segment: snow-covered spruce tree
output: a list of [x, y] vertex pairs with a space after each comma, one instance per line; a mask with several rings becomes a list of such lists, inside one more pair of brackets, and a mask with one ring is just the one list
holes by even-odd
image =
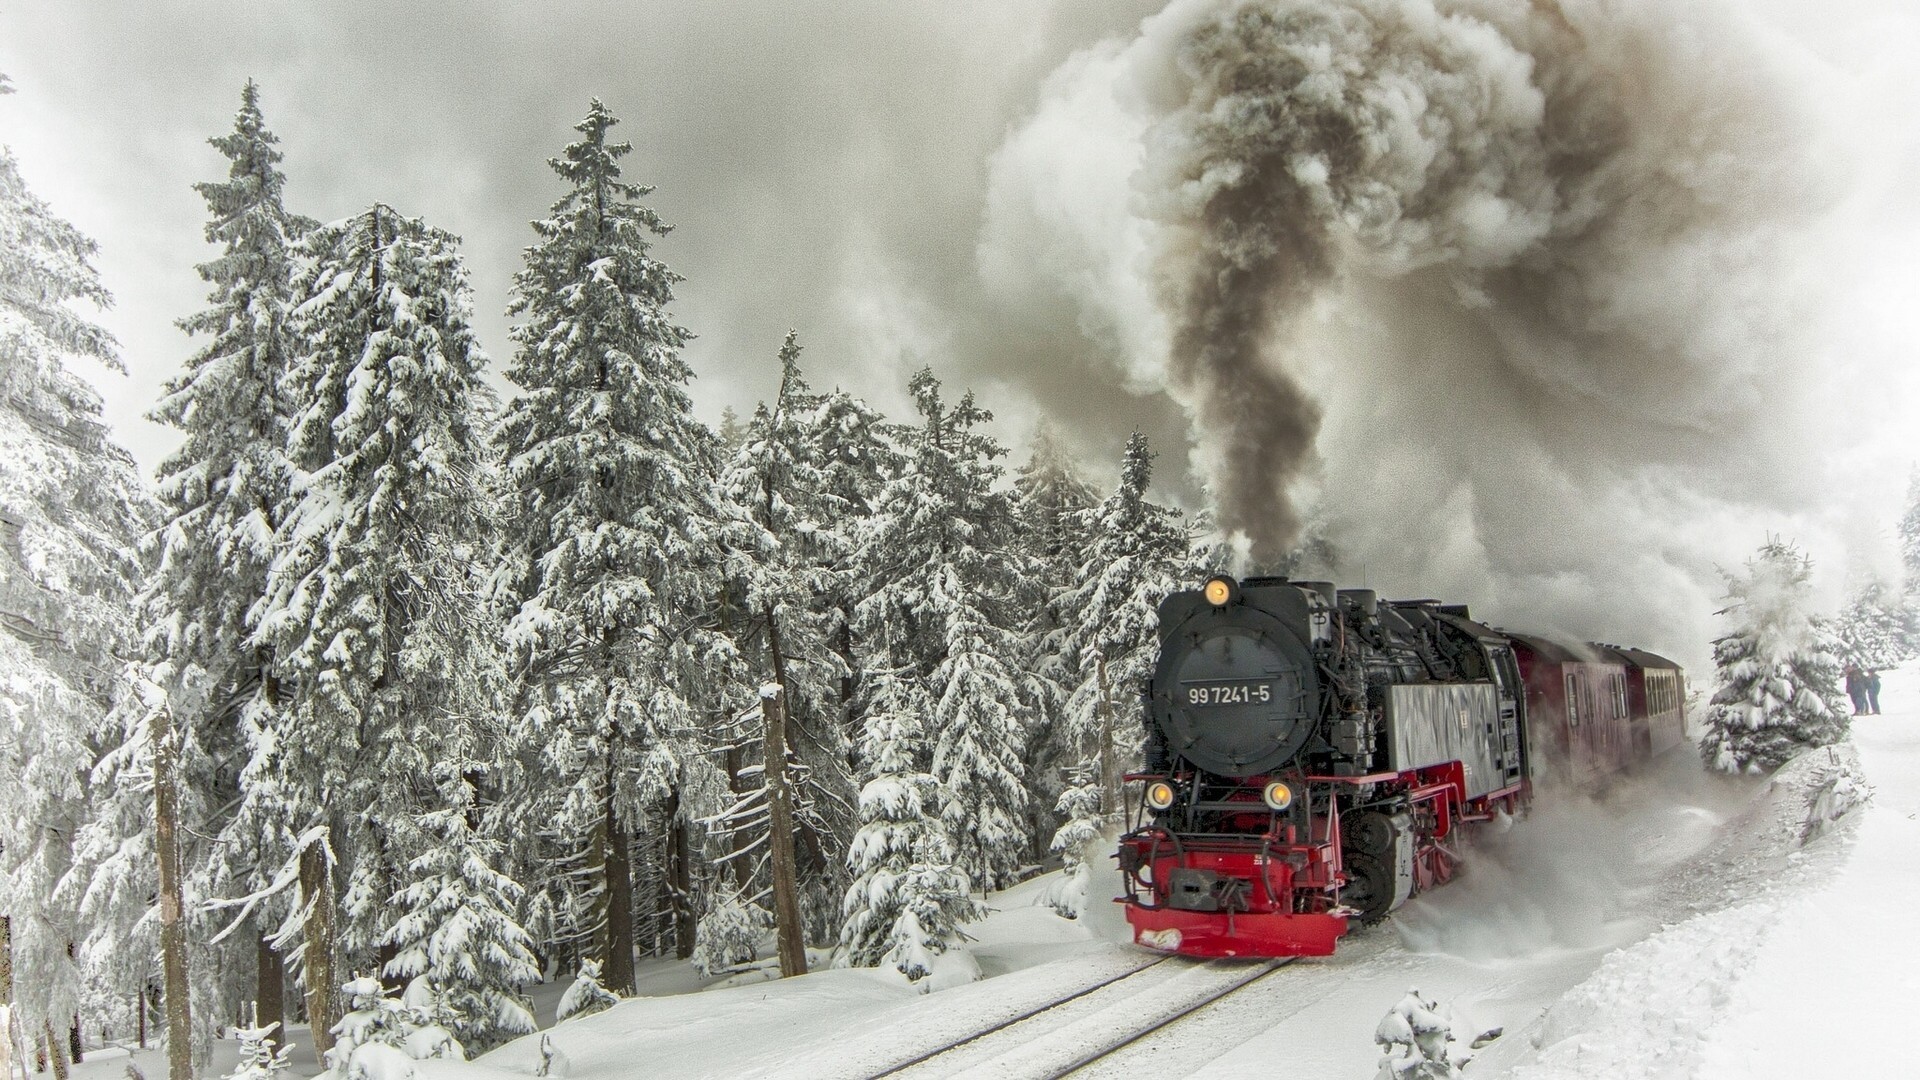
[[[709, 629], [723, 578], [722, 537], [728, 526], [716, 488], [720, 449], [715, 435], [693, 416], [686, 388], [693, 375], [680, 353], [689, 336], [667, 312], [678, 276], [650, 254], [651, 240], [668, 229], [640, 200], [651, 190], [622, 180], [618, 160], [632, 149], [607, 137], [616, 119], [596, 100], [577, 129], [583, 136], [549, 164], [571, 187], [540, 222], [513, 291], [515, 357], [506, 374], [524, 391], [507, 406], [499, 434], [513, 526], [494, 592], [507, 624], [505, 640], [520, 680], [516, 741], [538, 749], [539, 789], [526, 803], [532, 814], [553, 819], [574, 851], [557, 853], [587, 873], [541, 884], [548, 909], [587, 923], [559, 931], [589, 934], [610, 990], [633, 993], [632, 838], [654, 806], [678, 806], [682, 774], [699, 765], [695, 718], [713, 683], [722, 692], [739, 679], [713, 673], [737, 665], [723, 638]], [[679, 920], [683, 948], [692, 948], [691, 909]]]
[[[814, 917], [807, 922], [817, 937], [834, 934], [838, 920], [821, 918], [825, 900], [836, 909], [846, 887], [845, 851], [858, 822], [856, 789], [849, 767], [852, 749], [843, 719], [853, 660], [846, 636], [846, 612], [859, 585], [855, 561], [857, 537], [878, 488], [874, 448], [857, 443], [869, 412], [845, 395], [812, 393], [799, 367], [800, 346], [791, 332], [780, 350], [781, 381], [773, 406], [757, 408], [724, 475], [725, 494], [758, 528], [762, 540], [736, 589], [743, 601], [732, 617], [733, 634], [762, 673], [773, 676], [786, 689], [788, 745], [795, 764], [798, 868]], [[764, 784], [742, 795], [739, 802], [765, 804]], [[765, 830], [769, 815], [763, 812], [749, 816], [756, 829]], [[742, 820], [739, 806], [729, 817]]]
[[1031, 830], [1038, 837], [1046, 837], [1055, 830], [1054, 806], [1064, 794], [1063, 775], [1078, 759], [1064, 725], [1064, 713], [1073, 680], [1055, 651], [1064, 615], [1053, 602], [1065, 589], [1081, 562], [1088, 537], [1082, 530], [1084, 513], [1098, 503], [1097, 491], [1080, 476], [1076, 464], [1051, 427], [1043, 420], [1033, 435], [1030, 458], [1013, 482], [1013, 512], [1018, 526], [1014, 537], [1028, 568], [1017, 591], [1024, 669], [1034, 673], [1029, 768]]
[[[301, 350], [289, 377], [292, 473], [256, 630], [292, 693], [263, 725], [267, 753], [249, 763], [248, 797], [270, 801], [296, 830], [330, 824], [333, 850], [346, 866], [346, 889], [337, 905], [320, 895], [309, 908], [304, 977], [310, 996], [333, 984], [327, 921], [338, 911], [341, 955], [369, 967], [394, 918], [388, 903], [423, 838], [412, 818], [436, 810], [446, 768], [464, 768], [476, 759], [480, 724], [494, 706], [492, 633], [482, 617], [477, 574], [490, 551], [488, 427], [492, 397], [481, 378], [485, 360], [472, 333], [470, 295], [453, 236], [380, 206], [315, 230], [307, 236], [293, 319]], [[318, 849], [310, 849], [302, 888], [325, 894], [331, 876], [318, 873]], [[332, 1003], [310, 999], [316, 1031], [324, 1034]]]
[[255, 1011], [248, 1026], [235, 1028], [233, 1033], [238, 1046], [238, 1055], [235, 1068], [226, 1076], [226, 1080], [272, 1080], [290, 1070], [292, 1049], [279, 1034], [281, 1028], [278, 1022], [261, 1023]]
[[1792, 544], [1771, 538], [1748, 563], [1745, 574], [1726, 574], [1731, 605], [1720, 613], [1732, 617], [1733, 631], [1714, 642], [1718, 685], [1710, 701], [1701, 752], [1707, 766], [1726, 772], [1761, 773], [1775, 769], [1804, 749], [1836, 743], [1847, 734], [1848, 710], [1841, 688], [1841, 644], [1829, 625], [1811, 612], [1811, 561]]
[[396, 951], [382, 974], [402, 980], [423, 979], [449, 1015], [449, 1027], [464, 1047], [478, 1053], [537, 1027], [521, 989], [538, 981], [540, 973], [526, 933], [513, 919], [524, 890], [496, 868], [499, 846], [477, 835], [468, 820], [471, 808], [459, 805], [467, 796], [457, 794], [447, 798], [448, 808], [427, 812], [418, 821], [427, 846], [407, 868], [408, 883], [392, 899], [401, 914], [386, 935], [386, 943]]
[[1876, 670], [1894, 667], [1912, 657], [1915, 651], [1912, 637], [1914, 612], [1900, 595], [1884, 582], [1873, 580], [1862, 586], [1837, 620], [1835, 628], [1843, 645], [1843, 660]]
[[984, 907], [972, 899], [946, 827], [933, 804], [938, 785], [920, 763], [927, 756], [921, 723], [930, 710], [916, 679], [878, 672], [861, 751], [871, 777], [860, 793], [862, 825], [849, 850], [849, 862], [854, 878], [844, 900], [839, 959], [850, 966], [891, 965], [916, 982], [932, 972], [933, 959], [962, 941], [961, 925], [985, 915]]
[[[293, 246], [312, 223], [285, 210], [277, 138], [265, 127], [255, 83], [246, 83], [231, 133], [209, 140], [229, 163], [225, 181], [195, 184], [209, 208], [206, 238], [220, 253], [197, 269], [212, 288], [209, 307], [179, 324], [207, 341], [169, 381], [152, 418], [183, 433], [182, 445], [160, 466], [156, 569], [142, 600], [148, 673], [168, 673], [163, 687], [178, 725], [176, 761], [190, 893], [201, 896], [246, 895], [264, 887], [291, 849], [285, 815], [239, 793], [265, 717], [276, 705], [269, 653], [251, 639], [247, 615], [264, 593], [276, 512], [285, 498], [287, 414], [279, 386], [295, 350], [287, 325], [292, 302]], [[100, 808], [83, 838], [89, 852], [85, 954], [119, 969], [118, 993], [141, 993], [151, 950], [128, 936], [154, 893], [152, 853], [147, 842], [152, 826], [151, 752], [144, 709], [134, 709], [124, 730], [123, 745], [100, 763], [99, 782], [117, 806]], [[254, 933], [241, 936], [217, 962], [201, 948], [196, 969], [200, 1046], [233, 1002], [213, 1000], [215, 984], [258, 1003], [262, 1027], [281, 1022], [282, 957], [259, 936], [287, 910], [283, 900], [267, 902]], [[213, 969], [242, 970], [258, 967], [257, 987], [243, 993], [231, 978], [219, 981]]]
[[380, 981], [370, 976], [359, 976], [340, 987], [340, 997], [346, 1002], [346, 1012], [331, 1030], [332, 1042], [323, 1059], [329, 1068], [320, 1075], [325, 1080], [406, 1080], [416, 1074], [413, 1061], [435, 1059], [465, 1061], [465, 1050], [441, 1022], [442, 1008], [420, 979], [409, 985], [402, 999], [387, 997]]
[[857, 606], [855, 628], [872, 656], [869, 665], [923, 685], [931, 747], [930, 771], [938, 784], [938, 808], [967, 878], [978, 888], [999, 888], [1032, 851], [1028, 830], [1025, 752], [1032, 734], [1021, 719], [1037, 691], [1021, 669], [1022, 645], [1015, 633], [1022, 562], [1010, 541], [1012, 520], [1006, 496], [994, 490], [1002, 448], [977, 427], [992, 417], [968, 395], [950, 409], [931, 371], [921, 370], [909, 383], [922, 423], [905, 434], [907, 463], [881, 494], [859, 561], [874, 591]]
[[0, 940], [11, 939], [14, 1020], [29, 1037], [51, 1030], [65, 1031], [80, 1001], [80, 971], [68, 951], [83, 935], [75, 917], [81, 889], [61, 884], [72, 868], [74, 835], [90, 814], [89, 770], [133, 635], [133, 602], [144, 572], [137, 541], [150, 525], [151, 508], [131, 457], [108, 438], [100, 397], [73, 367], [80, 362], [123, 372], [112, 337], [77, 308], [111, 303], [91, 261], [97, 247], [29, 190], [10, 151], [0, 148], [0, 778]]
[[1102, 503], [1077, 517], [1079, 532], [1090, 539], [1053, 604], [1062, 622], [1050, 651], [1058, 656], [1068, 694], [1063, 737], [1070, 764], [1092, 766], [1101, 791], [1103, 812], [1110, 817], [1122, 812], [1121, 776], [1139, 765], [1141, 751], [1137, 696], [1151, 675], [1157, 649], [1157, 605], [1186, 579], [1193, 541], [1178, 512], [1148, 500], [1153, 455], [1144, 436], [1136, 433], [1126, 443], [1117, 487]]
[[1080, 517], [1099, 502], [1098, 492], [1079, 473], [1078, 466], [1050, 425], [1042, 423], [1033, 434], [1030, 458], [1016, 476], [1013, 486], [1016, 497], [1014, 509], [1020, 528], [1021, 542], [1043, 570], [1042, 580], [1061, 581], [1060, 573], [1078, 567], [1086, 537]]

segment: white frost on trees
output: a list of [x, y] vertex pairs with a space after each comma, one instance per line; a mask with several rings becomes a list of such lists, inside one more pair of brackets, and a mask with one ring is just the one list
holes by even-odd
[[1841, 644], [1829, 625], [1812, 613], [1811, 560], [1790, 543], [1771, 538], [1749, 562], [1744, 574], [1726, 574], [1731, 605], [1722, 612], [1733, 620], [1732, 632], [1714, 642], [1718, 685], [1707, 712], [1701, 752], [1707, 766], [1726, 772], [1764, 773], [1778, 767], [1804, 749], [1836, 743], [1847, 733], [1849, 712], [1841, 687]]
[[81, 889], [62, 882], [74, 864], [73, 838], [89, 814], [88, 774], [132, 632], [132, 603], [144, 569], [137, 551], [152, 512], [131, 458], [108, 438], [99, 396], [70, 365], [80, 360], [123, 373], [111, 335], [76, 310], [79, 304], [107, 307], [111, 300], [90, 261], [97, 246], [29, 191], [11, 152], [0, 148], [0, 721], [0, 903], [0, 914], [10, 919], [15, 979], [15, 1017], [27, 1031], [66, 1027], [80, 999], [79, 973], [68, 948], [83, 936], [76, 915]]
[[702, 975], [710, 977], [745, 967], [756, 959], [760, 942], [774, 928], [773, 916], [766, 908], [740, 896], [737, 892], [730, 892], [715, 901], [710, 911], [700, 920], [692, 960], [694, 966]]
[[449, 1015], [448, 1025], [462, 1044], [479, 1052], [537, 1028], [530, 1007], [520, 991], [540, 978], [528, 935], [513, 919], [524, 890], [497, 869], [498, 845], [475, 835], [457, 798], [453, 807], [421, 815], [425, 848], [407, 868], [408, 884], [392, 898], [401, 915], [388, 932], [385, 942], [397, 951], [383, 972], [392, 978], [423, 980]]
[[1090, 767], [1102, 794], [1102, 812], [1111, 819], [1122, 812], [1119, 777], [1140, 765], [1143, 727], [1138, 702], [1157, 657], [1158, 604], [1185, 579], [1193, 542], [1179, 512], [1148, 500], [1153, 455], [1144, 436], [1136, 433], [1126, 443], [1117, 487], [1105, 500], [1076, 519], [1087, 541], [1065, 586], [1053, 602], [1063, 626], [1052, 637], [1068, 693], [1063, 742], [1073, 751], [1069, 764]]
[[1037, 691], [1022, 670], [1020, 642], [1013, 630], [1021, 563], [1010, 541], [1011, 515], [1006, 496], [994, 490], [1003, 448], [977, 428], [992, 417], [967, 394], [957, 406], [948, 407], [930, 370], [921, 370], [909, 383], [922, 423], [905, 434], [907, 457], [902, 473], [885, 487], [859, 560], [875, 590], [856, 608], [856, 626], [871, 655], [870, 665], [923, 689], [917, 700], [927, 713], [912, 720], [916, 732], [926, 732], [930, 756], [925, 767], [939, 785], [933, 809], [945, 823], [959, 865], [976, 888], [1005, 885], [1031, 849], [1027, 823], [1026, 751], [1032, 735], [1023, 720]]
[[669, 228], [639, 200], [652, 189], [622, 181], [618, 161], [632, 146], [608, 141], [616, 119], [597, 99], [576, 129], [583, 136], [549, 163], [571, 188], [534, 227], [538, 236], [515, 279], [509, 313], [522, 319], [510, 331], [518, 350], [506, 374], [523, 392], [508, 404], [499, 433], [512, 535], [493, 588], [512, 665], [520, 675], [514, 742], [533, 748], [539, 783], [525, 810], [530, 825], [554, 823], [558, 858], [588, 868], [590, 873], [536, 883], [559, 934], [579, 942], [592, 937], [615, 991], [632, 992], [630, 917], [624, 852], [613, 853], [641, 824], [648, 809], [676, 796], [689, 770], [702, 766], [696, 719], [714, 694], [712, 672], [739, 665], [728, 641], [711, 631], [711, 611], [722, 592], [724, 514], [716, 490], [719, 441], [693, 414], [686, 386], [694, 375], [680, 354], [689, 336], [668, 314], [677, 275], [650, 254], [651, 241]]
[[927, 710], [914, 685], [891, 673], [881, 673], [862, 748], [872, 777], [859, 795], [862, 823], [847, 856], [854, 880], [844, 899], [840, 960], [854, 967], [889, 964], [915, 982], [933, 973], [934, 958], [951, 949], [964, 947], [961, 925], [984, 915], [984, 907], [970, 897], [966, 875], [955, 864], [955, 854], [945, 826], [931, 805], [937, 782], [918, 764], [925, 757], [919, 725]]

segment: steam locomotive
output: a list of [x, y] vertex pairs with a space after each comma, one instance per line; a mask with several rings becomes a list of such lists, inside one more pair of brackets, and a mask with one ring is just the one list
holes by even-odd
[[1667, 750], [1684, 740], [1684, 674], [1676, 664], [1646, 651], [1509, 633], [1474, 621], [1466, 607], [1425, 600], [1382, 602], [1374, 592], [1321, 582], [1216, 576], [1198, 590], [1174, 593], [1160, 605], [1160, 655], [1146, 697], [1147, 752], [1132, 828], [1119, 842], [1126, 914], [1138, 944], [1202, 957], [1328, 955], [1353, 921], [1377, 921], [1411, 897], [1447, 882], [1459, 869], [1461, 827], [1523, 811], [1539, 784], [1585, 784]]

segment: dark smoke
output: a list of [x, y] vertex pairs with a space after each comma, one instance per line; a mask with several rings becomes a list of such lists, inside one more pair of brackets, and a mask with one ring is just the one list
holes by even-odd
[[1743, 0], [1177, 0], [1129, 39], [1082, 52], [1047, 81], [1035, 117], [1009, 134], [991, 170], [980, 262], [996, 296], [1050, 295], [1074, 303], [1081, 331], [1107, 350], [1134, 392], [1165, 391], [1186, 410], [1196, 451], [1195, 475], [1256, 564], [1311, 542], [1336, 558], [1313, 572], [1394, 592], [1468, 599], [1522, 625], [1693, 648], [1710, 638], [1717, 564], [1736, 565], [1771, 530], [1844, 555], [1853, 546], [1848, 462], [1885, 462], [1886, 433], [1835, 418], [1898, 413], [1864, 388], [1912, 395], [1893, 318], [1849, 322], [1844, 313], [1901, 281], [1886, 242], [1866, 243], [1875, 205], [1906, 206], [1863, 181], [1902, 112], [1888, 96], [1784, 35]]

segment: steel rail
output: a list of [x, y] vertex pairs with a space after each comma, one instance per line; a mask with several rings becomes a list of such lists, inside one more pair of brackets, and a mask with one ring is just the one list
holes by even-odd
[[1049, 1075], [1048, 1080], [1060, 1080], [1120, 1051], [1255, 983], [1294, 961], [1294, 956], [1268, 960], [1254, 973], [1129, 1035], [1123, 1040], [1093, 1051]]
[[941, 1045], [869, 1076], [866, 1080], [878, 1080], [901, 1073], [993, 1034], [1017, 1025], [1176, 958], [1173, 954], [1159, 957], [1064, 996], [974, 1032], [961, 1039]]

